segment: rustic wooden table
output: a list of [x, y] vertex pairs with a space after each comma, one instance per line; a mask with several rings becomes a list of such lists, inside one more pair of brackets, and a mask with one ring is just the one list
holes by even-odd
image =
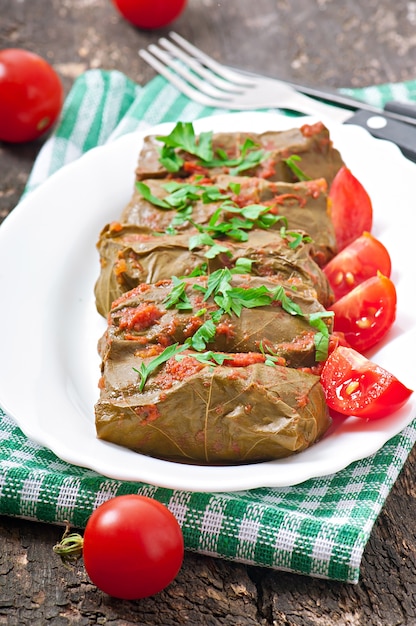
[[[360, 583], [354, 586], [236, 564], [188, 553], [181, 571], [173, 584], [158, 596], [138, 602], [123, 602], [108, 598], [91, 585], [81, 565], [73, 571], [64, 568], [52, 553], [52, 547], [62, 533], [60, 528], [18, 519], [0, 518], [0, 624], [21, 625], [107, 624], [125, 626], [132, 624], [171, 625], [302, 625], [373, 626], [416, 625], [416, 527], [415, 486], [416, 454], [414, 449], [389, 497], [365, 549]], [[175, 30], [218, 59], [229, 64], [295, 81], [338, 86], [355, 86], [416, 78], [416, 3], [387, 0], [255, 0], [190, 0], [187, 9], [174, 25]], [[137, 50], [155, 40], [166, 32], [142, 32], [132, 27], [117, 14], [109, 0], [0, 0], [0, 47], [22, 47], [35, 51], [49, 60], [60, 73], [67, 93], [77, 75], [92, 67], [121, 70], [140, 83], [144, 83], [155, 74], [137, 55]], [[17, 203], [42, 141], [20, 146], [0, 145], [0, 221]]]

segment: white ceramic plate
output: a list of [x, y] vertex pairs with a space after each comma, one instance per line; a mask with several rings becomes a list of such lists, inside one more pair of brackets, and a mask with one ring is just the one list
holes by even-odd
[[[372, 454], [409, 423], [416, 414], [415, 398], [393, 416], [369, 423], [353, 418], [335, 422], [322, 441], [302, 453], [284, 460], [245, 466], [219, 467], [196, 467], [153, 459], [96, 439], [93, 407], [98, 397], [99, 360], [95, 346], [106, 325], [95, 310], [93, 290], [99, 271], [98, 254], [94, 246], [105, 223], [116, 219], [131, 197], [136, 163], [144, 133], [135, 133], [123, 137], [110, 145], [93, 150], [58, 172], [17, 206], [0, 228], [0, 403], [29, 437], [49, 448], [65, 461], [95, 470], [109, 477], [150, 483], [159, 486], [198, 491], [218, 491], [241, 490], [263, 486], [287, 486], [343, 469], [352, 462]], [[372, 198], [375, 216], [373, 232], [390, 250], [393, 266], [393, 277], [398, 293], [398, 318], [388, 338], [370, 357], [413, 389], [415, 381], [414, 352], [416, 345], [416, 278], [413, 222], [415, 165], [403, 157], [396, 146], [373, 138], [360, 127], [333, 124], [325, 119], [336, 146], [347, 164], [364, 185]], [[289, 118], [267, 113], [243, 113], [214, 116], [195, 122], [197, 132], [210, 129], [221, 131], [286, 129], [313, 119]], [[164, 124], [150, 131], [161, 134], [168, 133], [172, 126]]]

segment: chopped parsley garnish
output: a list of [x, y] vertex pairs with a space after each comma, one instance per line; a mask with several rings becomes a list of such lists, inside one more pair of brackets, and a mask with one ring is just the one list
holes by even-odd
[[277, 354], [273, 353], [269, 346], [264, 347], [263, 342], [260, 342], [259, 346], [261, 354], [264, 356], [265, 360], [265, 365], [271, 366], [275, 366], [281, 359]]
[[168, 297], [164, 301], [163, 303], [167, 309], [174, 307], [178, 310], [192, 310], [192, 305], [186, 293], [186, 283], [174, 276], [172, 277], [173, 287]]
[[215, 241], [208, 233], [204, 232], [197, 235], [191, 236], [189, 239], [189, 249], [192, 250], [198, 247], [206, 246], [209, 248], [204, 255], [206, 258], [211, 259], [223, 253], [224, 253], [230, 256], [232, 255], [227, 247], [220, 244], [216, 241]]
[[[229, 193], [225, 193], [213, 184], [198, 184], [198, 177], [192, 182], [168, 181], [162, 186], [166, 193], [162, 198], [155, 196], [148, 185], [143, 182], [136, 182], [136, 188], [147, 201], [162, 209], [176, 211], [165, 233], [176, 234], [176, 227], [188, 221], [199, 231], [189, 238], [189, 250], [206, 246], [205, 258], [212, 259], [221, 254], [233, 256], [223, 241], [227, 238], [247, 242], [251, 230], [255, 228], [268, 229], [281, 220], [280, 236], [287, 240], [289, 248], [294, 248], [311, 239], [301, 232], [288, 230], [286, 217], [271, 213], [271, 206], [256, 204], [239, 207], [231, 198], [240, 194], [241, 183], [231, 181], [228, 185]], [[334, 315], [327, 311], [307, 315], [289, 296], [282, 285], [270, 290], [264, 285], [251, 288], [234, 287], [231, 282], [234, 273], [250, 273], [253, 261], [242, 257], [236, 261], [234, 269], [223, 268], [208, 275], [206, 285], [194, 284], [193, 288], [202, 292], [204, 301], [212, 298], [218, 308], [214, 312], [202, 307], [195, 315], [206, 318], [196, 332], [181, 345], [176, 343], [166, 348], [146, 365], [142, 363], [139, 369], [133, 368], [140, 377], [139, 390], [143, 391], [149, 375], [172, 357], [180, 360], [186, 357], [180, 353], [186, 349], [194, 350], [193, 358], [204, 364], [221, 365], [227, 357], [223, 354], [205, 350], [215, 336], [218, 324], [224, 315], [240, 316], [244, 308], [250, 309], [269, 305], [276, 301], [290, 315], [304, 317], [316, 331], [314, 335], [316, 361], [322, 361], [327, 358], [329, 343], [329, 329], [324, 319]], [[197, 137], [191, 122], [178, 122], [169, 135], [156, 137], [162, 144], [160, 152], [160, 161], [169, 172], [178, 172], [184, 164], [180, 150], [196, 157], [198, 165], [207, 168], [225, 167], [232, 176], [256, 167], [271, 154], [247, 138], [236, 157], [232, 158], [222, 149], [213, 150], [211, 132], [202, 133]], [[183, 279], [172, 277], [172, 288], [164, 303], [167, 309], [174, 308], [180, 311], [191, 311], [193, 306], [186, 292], [187, 283]], [[192, 206], [197, 201], [204, 203], [219, 203], [207, 224], [195, 224], [192, 219]], [[295, 154], [283, 160], [301, 182], [310, 179], [297, 164], [302, 159]], [[280, 360], [279, 356], [260, 343], [260, 350], [264, 357], [266, 365], [276, 365]], [[207, 275], [209, 265], [205, 263], [191, 271], [190, 276]]]
[[270, 153], [258, 147], [252, 139], [247, 138], [241, 148], [239, 156], [230, 159], [223, 149], [217, 149], [215, 157], [213, 153], [212, 140], [212, 132], [201, 133], [197, 139], [192, 122], [178, 122], [170, 134], [166, 136], [158, 136], [157, 138], [162, 144], [159, 161], [170, 172], [174, 173], [179, 171], [184, 163], [184, 159], [180, 157], [176, 149], [182, 150], [199, 158], [198, 164], [206, 168], [227, 167], [231, 175], [237, 175], [259, 165], [263, 161], [269, 157]]
[[229, 168], [229, 173], [232, 175], [237, 175], [259, 165], [264, 160], [268, 157], [270, 153], [262, 149], [252, 149], [259, 147], [252, 139], [247, 138], [241, 148], [241, 151], [239, 157], [229, 159], [225, 151], [218, 149], [216, 154], [219, 158], [201, 163], [205, 168], [224, 167]]
[[318, 362], [323, 361], [328, 357], [329, 341], [329, 333], [328, 328], [323, 319], [326, 318], [333, 317], [334, 313], [330, 310], [325, 312], [319, 312], [310, 314], [308, 320], [310, 325], [318, 330], [314, 337], [316, 355], [316, 359]]
[[229, 195], [221, 192], [218, 187], [211, 185], [205, 185], [185, 183], [170, 181], [162, 186], [164, 190], [168, 192], [162, 199], [152, 194], [148, 185], [141, 181], [136, 181], [136, 188], [147, 201], [163, 209], [181, 211], [189, 207], [196, 201], [201, 200], [205, 204], [229, 199]]
[[180, 345], [176, 343], [170, 346], [169, 346], [163, 350], [163, 352], [149, 362], [147, 365], [143, 362], [141, 364], [140, 369], [134, 368], [132, 369], [140, 376], [139, 391], [142, 392], [149, 376], [153, 372], [161, 365], [177, 354], [186, 349], [187, 345]]
[[288, 231], [286, 226], [281, 226], [280, 233], [281, 237], [287, 240], [289, 248], [293, 249], [297, 247], [303, 243], [310, 243], [313, 239], [308, 235], [298, 231]]
[[301, 161], [301, 157], [298, 155], [291, 155], [282, 161], [289, 167], [289, 168], [297, 178], [301, 181], [311, 180], [311, 178], [307, 175], [303, 171], [297, 164], [297, 162]]
[[[222, 365], [227, 358], [229, 358], [226, 354], [220, 353], [216, 353], [212, 351], [206, 351], [206, 352], [194, 354], [193, 353], [192, 358], [203, 364], [210, 365]], [[179, 354], [175, 356], [176, 360], [180, 361], [184, 359], [188, 355]]]
[[207, 319], [198, 329], [193, 336], [187, 339], [186, 343], [195, 350], [199, 352], [204, 351], [208, 343], [212, 340], [216, 333], [216, 326], [213, 319]]
[[224, 201], [213, 214], [207, 224], [203, 225], [193, 224], [200, 233], [190, 237], [189, 249], [192, 250], [197, 247], [208, 246], [208, 250], [204, 255], [208, 258], [213, 258], [222, 253], [231, 254], [226, 246], [220, 244], [217, 242], [225, 237], [235, 240], [243, 242], [248, 240], [248, 232], [255, 228], [267, 229], [274, 225], [277, 221], [282, 220], [286, 221], [284, 217], [270, 214], [270, 207], [256, 204], [244, 206], [242, 209], [230, 201]]
[[203, 263], [200, 265], [195, 267], [187, 276], [188, 277], [194, 277], [203, 276], [207, 275], [208, 271], [208, 265], [207, 263]]
[[[208, 276], [206, 287], [199, 285], [194, 285], [195, 289], [204, 293], [204, 302], [211, 297], [219, 308], [212, 316], [218, 319], [224, 314], [240, 316], [243, 308], [252, 308], [270, 305], [274, 301], [280, 302], [281, 308], [291, 315], [304, 317], [308, 319], [308, 323], [319, 331], [315, 334], [316, 360], [320, 361], [326, 359], [329, 342], [329, 330], [323, 319], [332, 316], [333, 312], [317, 312], [309, 315], [305, 315], [299, 305], [288, 296], [283, 286], [279, 285], [275, 289], [271, 290], [264, 286], [246, 289], [232, 286], [230, 282], [233, 274], [231, 270], [225, 268], [216, 271]], [[207, 324], [206, 328], [201, 333], [201, 338], [207, 337], [204, 348], [215, 333], [208, 338], [207, 329], [212, 333], [213, 325], [206, 322], [199, 330]], [[198, 337], [198, 346], [202, 345]]]
[[[218, 323], [223, 315], [235, 315], [239, 317], [244, 308], [252, 308], [270, 305], [273, 301], [278, 301], [283, 309], [291, 315], [304, 317], [317, 331], [314, 336], [316, 355], [317, 362], [327, 359], [329, 343], [329, 330], [324, 319], [333, 316], [333, 312], [325, 311], [305, 315], [299, 306], [287, 294], [283, 286], [279, 285], [274, 289], [270, 289], [263, 285], [252, 288], [233, 287], [231, 281], [233, 274], [227, 267], [216, 271], [208, 276], [206, 286], [196, 284], [192, 287], [203, 294], [206, 302], [211, 296], [219, 309], [209, 312], [209, 316], [192, 336], [187, 338], [185, 342], [180, 346], [176, 343], [164, 349], [162, 353], [146, 365], [142, 363], [140, 369], [132, 368], [140, 375], [139, 391], [143, 391], [146, 382], [150, 374], [172, 357], [177, 355], [185, 349], [192, 349], [204, 355], [192, 355], [202, 363], [221, 364], [224, 359], [214, 357], [214, 352], [204, 352], [209, 344], [215, 336]], [[164, 303], [167, 309], [173, 307], [179, 310], [189, 310], [193, 308], [186, 292], [186, 282], [176, 277], [172, 277], [173, 289]], [[267, 354], [260, 342], [260, 351], [265, 357], [265, 364], [271, 366], [279, 362], [279, 358], [267, 347]], [[208, 313], [206, 309], [201, 309], [197, 315], [202, 316]]]
[[236, 260], [236, 262], [234, 266], [235, 267], [230, 270], [233, 274], [250, 274], [252, 270], [252, 266], [254, 262], [252, 259], [249, 259], [245, 257], [241, 257]]
[[160, 161], [169, 172], [176, 172], [182, 167], [184, 160], [176, 153], [175, 148], [179, 148], [189, 153], [198, 157], [203, 161], [210, 161], [212, 158], [212, 132], [201, 133], [197, 140], [192, 122], [178, 122], [170, 134], [166, 136], [158, 136], [157, 139], [163, 143], [160, 157]]
[[158, 207], [164, 209], [171, 210], [173, 207], [166, 202], [166, 200], [159, 198], [151, 193], [149, 186], [144, 183], [138, 180], [135, 184], [136, 188], [141, 194], [144, 198], [144, 199]]

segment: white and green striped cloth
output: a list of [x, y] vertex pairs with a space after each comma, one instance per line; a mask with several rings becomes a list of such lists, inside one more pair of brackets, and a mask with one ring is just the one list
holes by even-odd
[[[416, 439], [416, 420], [374, 455], [351, 465], [343, 471], [286, 488], [264, 488], [232, 493], [196, 493], [155, 487], [151, 485], [113, 480], [60, 460], [49, 450], [29, 440], [12, 420], [0, 410], [0, 514], [27, 518], [52, 523], [63, 523], [66, 519], [75, 527], [84, 527], [93, 509], [109, 497], [127, 493], [141, 493], [155, 498], [166, 504], [180, 521], [187, 550], [251, 564], [319, 577], [354, 583], [358, 582], [362, 555], [375, 521]], [[138, 86], [121, 73], [91, 70], [77, 79], [65, 103], [61, 121], [40, 152], [28, 182], [26, 193], [38, 186], [51, 174], [95, 146], [104, 144], [128, 132], [146, 128], [162, 122], [179, 120], [187, 121], [222, 112], [195, 104], [179, 93], [162, 78], [157, 77], [144, 87]], [[349, 90], [352, 95], [380, 106], [389, 99], [416, 100], [416, 82]]]

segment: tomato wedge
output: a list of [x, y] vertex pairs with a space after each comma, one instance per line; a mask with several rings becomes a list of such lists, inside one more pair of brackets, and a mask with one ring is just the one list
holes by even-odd
[[396, 317], [396, 310], [397, 298], [395, 286], [390, 279], [378, 272], [377, 275], [366, 280], [333, 304], [330, 308], [334, 313], [334, 331], [343, 333], [346, 341], [350, 346], [360, 352], [364, 352], [379, 342], [391, 327]]
[[404, 385], [392, 374], [351, 348], [340, 346], [334, 350], [328, 358], [321, 373], [321, 382], [329, 408], [345, 415], [353, 415], [360, 418], [373, 419], [384, 417], [393, 413], [403, 406], [413, 392]]
[[364, 233], [347, 246], [340, 252], [324, 267], [324, 271], [333, 290], [336, 301], [345, 295], [355, 287], [371, 277], [377, 275], [378, 271], [385, 276], [390, 277], [391, 269], [391, 261], [390, 256], [385, 246], [372, 235], [368, 231]]
[[343, 166], [339, 170], [332, 183], [329, 192], [330, 206], [332, 221], [334, 225], [335, 233], [338, 248], [339, 252], [365, 231], [371, 231], [372, 225], [373, 212], [371, 199], [363, 186], [347, 167]]

